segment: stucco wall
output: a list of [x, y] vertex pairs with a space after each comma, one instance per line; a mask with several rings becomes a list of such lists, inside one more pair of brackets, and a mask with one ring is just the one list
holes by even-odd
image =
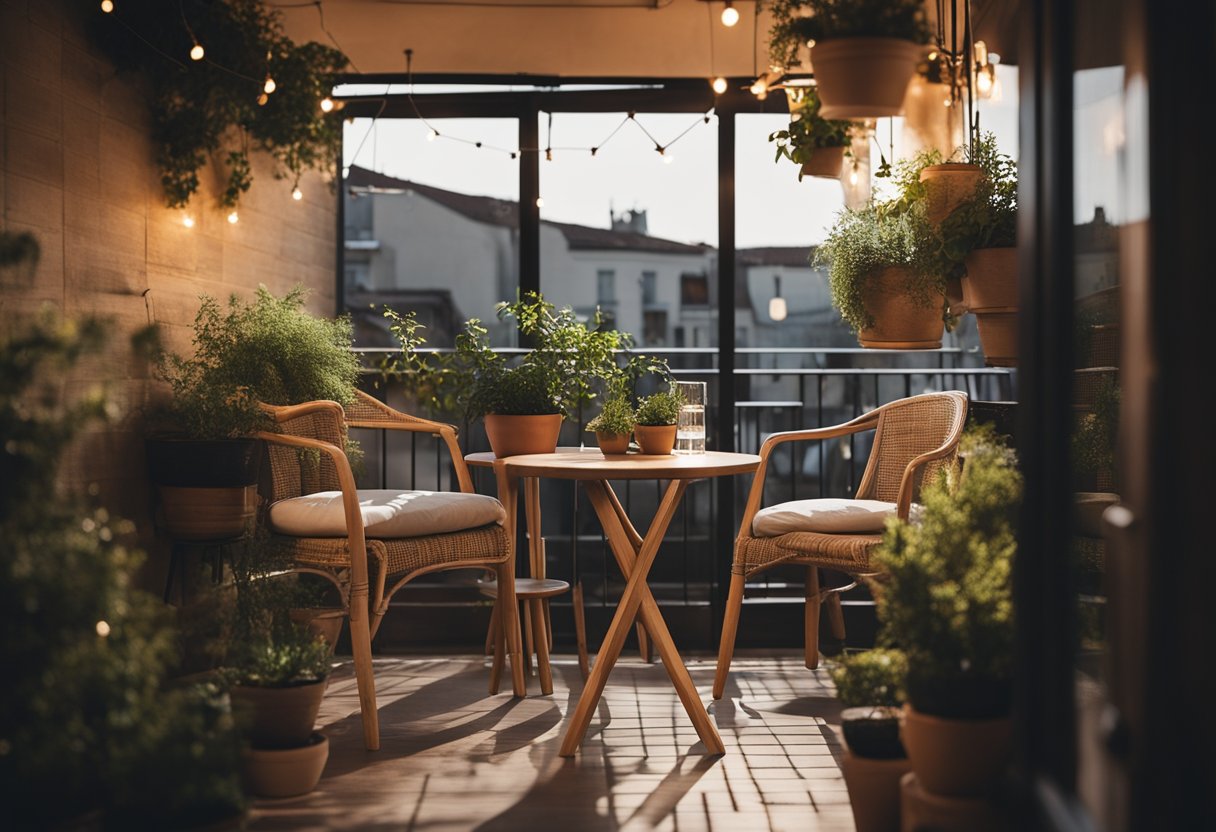
[[279, 294], [298, 282], [312, 288], [311, 308], [329, 314], [334, 308], [335, 197], [317, 175], [303, 180], [304, 201], [290, 200], [291, 183], [273, 179], [266, 158], [255, 159], [253, 187], [241, 204], [239, 224], [231, 226], [217, 206], [218, 176], [208, 169], [192, 211], [197, 224], [188, 230], [182, 223], [182, 212], [165, 208], [151, 138], [145, 86], [135, 76], [118, 75], [86, 38], [84, 16], [99, 12], [95, 4], [71, 4], [58, 0], [0, 1], [0, 228], [33, 232], [41, 245], [41, 260], [31, 284], [6, 282], [0, 288], [0, 326], [9, 333], [46, 303], [71, 317], [100, 316], [112, 321], [110, 347], [101, 355], [88, 356], [68, 377], [56, 379], [67, 398], [105, 383], [121, 414], [111, 426], [88, 434], [67, 460], [62, 480], [75, 488], [94, 483], [104, 504], [138, 523], [147, 545], [151, 540], [139, 411], [152, 397], [164, 394], [146, 363], [129, 358], [128, 335], [150, 323], [159, 324], [170, 347], [187, 350], [199, 295], [248, 294], [261, 282]]

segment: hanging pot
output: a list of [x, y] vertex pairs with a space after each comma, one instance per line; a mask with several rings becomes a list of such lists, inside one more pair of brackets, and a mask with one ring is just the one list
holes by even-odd
[[648, 455], [670, 455], [675, 445], [677, 425], [635, 425], [634, 434], [642, 453]]
[[945, 163], [926, 167], [921, 171], [920, 180], [925, 186], [926, 217], [931, 224], [937, 225], [957, 207], [973, 195], [978, 185], [984, 178], [984, 171], [979, 165], [960, 163]]
[[602, 453], [606, 455], [619, 455], [627, 453], [630, 438], [630, 434], [616, 434], [599, 431], [595, 432], [597, 441]]
[[249, 792], [262, 797], [279, 798], [295, 796], [310, 793], [316, 786], [324, 770], [329, 755], [329, 742], [326, 736], [318, 732], [307, 738], [306, 743], [294, 748], [280, 749], [266, 749], [250, 748], [243, 751], [243, 778]]
[[553, 453], [556, 448], [563, 418], [561, 414], [529, 415], [508, 415], [490, 414], [485, 417], [485, 428], [493, 453], [499, 458], [519, 455]]
[[927, 306], [922, 305], [904, 290], [910, 279], [908, 271], [901, 267], [889, 267], [872, 276], [866, 283], [863, 293], [863, 304], [875, 322], [873, 326], [861, 330], [857, 336], [862, 347], [884, 349], [940, 349], [944, 327], [940, 299], [936, 299]]
[[1018, 357], [1018, 304], [1017, 253], [1015, 247], [975, 249], [966, 258], [966, 276], [963, 280], [964, 305], [976, 316], [980, 339], [986, 362], [989, 366], [1016, 366]]
[[823, 147], [815, 149], [809, 161], [803, 164], [801, 168], [801, 176], [805, 176], [824, 178], [839, 179], [844, 165], [845, 146], [837, 147]]
[[815, 44], [811, 51], [811, 61], [821, 103], [819, 115], [827, 120], [854, 120], [898, 115], [901, 111], [909, 82], [923, 53], [923, 47], [910, 41], [892, 38], [841, 38]]
[[928, 715], [918, 711], [910, 705], [906, 705], [901, 736], [921, 788], [935, 795], [958, 797], [983, 797], [991, 791], [1006, 769], [1012, 752], [1012, 721], [1010, 717], [966, 719], [957, 719]]

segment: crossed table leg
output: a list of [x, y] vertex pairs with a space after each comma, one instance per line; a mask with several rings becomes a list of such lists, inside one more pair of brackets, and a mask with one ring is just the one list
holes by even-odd
[[569, 720], [560, 750], [562, 757], [572, 757], [581, 743], [600, 700], [608, 677], [623, 647], [626, 636], [636, 617], [640, 618], [660, 656], [675, 689], [709, 755], [724, 754], [723, 743], [680, 657], [656, 602], [648, 587], [647, 578], [667, 529], [686, 488], [687, 480], [674, 479], [669, 482], [657, 512], [644, 538], [638, 535], [608, 483], [602, 480], [587, 480], [584, 485], [622, 572], [629, 580], [575, 710]]

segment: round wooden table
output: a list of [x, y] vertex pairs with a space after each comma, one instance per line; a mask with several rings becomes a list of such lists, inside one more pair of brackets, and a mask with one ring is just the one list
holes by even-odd
[[[760, 462], [759, 456], [724, 452], [661, 456], [632, 454], [606, 457], [597, 450], [568, 450], [556, 453], [509, 457], [493, 463], [509, 523], [515, 516], [519, 478], [550, 478], [582, 481], [627, 583], [580, 699], [569, 720], [560, 751], [561, 756], [573, 756], [583, 738], [601, 698], [608, 677], [622, 649], [628, 630], [636, 616], [641, 620], [660, 655], [672, 683], [709, 754], [724, 754], [724, 746], [680, 657], [646, 580], [668, 527], [690, 480], [755, 472]], [[669, 480], [655, 516], [643, 536], [632, 525], [609, 480]]]

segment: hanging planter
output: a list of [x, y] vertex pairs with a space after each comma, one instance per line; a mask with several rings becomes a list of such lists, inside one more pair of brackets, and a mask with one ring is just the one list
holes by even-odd
[[817, 90], [812, 87], [788, 87], [786, 93], [792, 119], [787, 129], [769, 134], [769, 141], [777, 144], [775, 161], [779, 162], [784, 157], [800, 166], [799, 180], [806, 176], [838, 179], [844, 166], [844, 156], [851, 142], [852, 125], [849, 121], [827, 120], [820, 115], [821, 103]]
[[962, 280], [964, 304], [976, 317], [985, 363], [990, 366], [1016, 366], [1018, 357], [1018, 307], [1017, 250], [1013, 247], [975, 249], [966, 258], [966, 277]]
[[946, 162], [927, 166], [921, 170], [920, 180], [925, 186], [926, 217], [930, 223], [936, 226], [960, 205], [973, 197], [979, 184], [985, 177], [984, 171], [978, 164]]
[[810, 160], [801, 165], [799, 179], [807, 176], [831, 179], [839, 179], [843, 168], [846, 148], [842, 146], [818, 149]]
[[891, 267], [872, 275], [863, 291], [863, 303], [875, 323], [858, 331], [859, 344], [864, 347], [883, 349], [935, 349], [941, 346], [944, 327], [942, 316], [943, 294], [927, 304], [908, 291], [908, 287], [913, 281], [910, 270], [902, 267]]

